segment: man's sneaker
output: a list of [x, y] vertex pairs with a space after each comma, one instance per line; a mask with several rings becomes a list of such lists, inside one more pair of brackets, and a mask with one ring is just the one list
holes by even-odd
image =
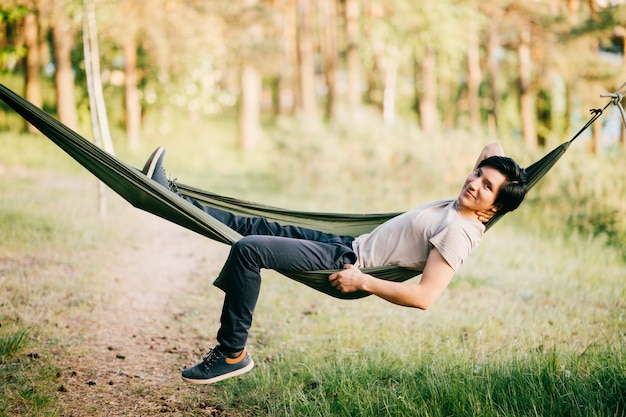
[[159, 146], [151, 155], [146, 162], [142, 171], [147, 176], [158, 183], [176, 193], [176, 186], [174, 181], [168, 180], [165, 170], [163, 166], [163, 161], [165, 150], [163, 147]]
[[254, 367], [254, 362], [248, 354], [245, 348], [237, 358], [229, 358], [223, 355], [217, 348], [212, 348], [200, 363], [191, 368], [188, 368], [182, 371], [182, 377], [183, 381], [193, 384], [210, 384], [246, 373]]

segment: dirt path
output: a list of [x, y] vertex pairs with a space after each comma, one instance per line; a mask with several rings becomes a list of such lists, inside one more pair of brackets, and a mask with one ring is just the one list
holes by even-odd
[[72, 345], [60, 353], [61, 367], [59, 408], [63, 416], [80, 416], [225, 415], [222, 411], [204, 403], [189, 404], [183, 397], [194, 389], [180, 381], [180, 369], [199, 359], [200, 346], [209, 347], [176, 317], [184, 307], [180, 305], [185, 292], [194, 291], [188, 277], [206, 271], [214, 275], [223, 262], [228, 248], [129, 206], [121, 210], [136, 240], [114, 250], [114, 263], [104, 276], [110, 277], [102, 301], [93, 306], [90, 322], [76, 323], [79, 340], [84, 341], [82, 345]]

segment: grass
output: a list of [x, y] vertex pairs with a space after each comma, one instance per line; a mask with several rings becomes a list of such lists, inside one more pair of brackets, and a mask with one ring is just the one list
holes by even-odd
[[77, 320], [89, 320], [89, 305], [98, 294], [98, 289], [102, 284], [92, 279], [102, 266], [98, 252], [102, 250], [99, 245], [106, 241], [109, 231], [97, 225], [101, 220], [89, 202], [89, 193], [95, 186], [84, 193], [84, 181], [95, 183], [71, 164], [52, 158], [48, 157], [53, 148], [39, 138], [26, 135], [4, 135], [1, 140], [4, 152], [0, 158], [0, 170], [11, 172], [0, 177], [0, 254], [0, 416], [49, 416], [59, 415], [55, 408], [60, 387], [58, 381], [61, 370], [51, 358], [51, 353], [74, 340], [73, 329]]
[[[259, 414], [347, 416], [364, 415], [387, 416], [424, 416], [479, 415], [497, 416], [526, 415], [573, 416], [594, 415], [618, 415], [624, 412], [624, 360], [615, 359], [614, 352], [589, 352], [584, 356], [561, 354], [551, 351], [541, 353], [510, 355], [496, 355], [487, 363], [477, 363], [455, 352], [428, 352], [418, 357], [399, 354], [385, 350], [358, 353], [327, 362], [313, 362], [306, 358], [294, 367], [292, 356], [271, 365], [279, 369], [279, 375], [255, 375], [234, 386], [230, 399], [243, 402], [242, 408], [249, 410], [259, 406]], [[263, 382], [270, 378], [280, 380], [268, 390]], [[259, 405], [257, 398], [267, 399]], [[250, 391], [256, 394], [250, 401]]]
[[57, 387], [55, 382], [59, 375], [57, 367], [49, 363], [44, 359], [33, 357], [10, 363], [2, 363], [2, 372], [0, 372], [0, 383], [3, 389], [0, 395], [0, 414], [8, 416], [19, 415], [35, 415], [39, 416], [56, 415], [55, 408]]
[[[253, 410], [261, 415], [372, 416], [434, 416], [457, 415], [505, 416], [511, 415], [602, 416], [624, 415], [626, 411], [624, 293], [623, 284], [624, 268], [617, 253], [603, 257], [605, 249], [601, 243], [562, 242], [551, 249], [549, 241], [537, 246], [544, 259], [520, 261], [521, 253], [511, 259], [491, 256], [513, 232], [504, 229], [486, 243], [457, 278], [445, 296], [428, 312], [409, 311], [374, 300], [340, 303], [300, 291], [296, 284], [285, 284], [279, 276], [267, 278], [257, 312], [255, 327], [262, 334], [251, 349], [260, 363], [254, 374], [236, 381], [228, 381], [220, 396], [224, 409]], [[512, 254], [534, 241], [531, 237], [518, 238], [519, 242], [509, 244]], [[566, 266], [557, 259], [575, 259], [583, 253], [576, 265]]]
[[27, 342], [27, 330], [23, 329], [13, 334], [6, 335], [0, 338], [0, 363], [4, 363], [9, 357], [15, 354], [25, 347]]
[[[249, 346], [257, 365], [253, 373], [215, 386], [186, 388], [177, 392], [189, 406], [183, 415], [206, 415], [209, 403], [225, 415], [374, 416], [626, 416], [626, 292], [621, 219], [612, 211], [622, 209], [626, 177], [618, 159], [596, 159], [573, 148], [520, 210], [498, 224], [459, 272], [444, 296], [427, 313], [405, 309], [371, 298], [346, 303], [318, 294], [269, 271], [265, 275]], [[0, 168], [11, 173], [0, 180], [0, 415], [57, 415], [58, 369], [50, 354], [76, 342], [74, 320], [90, 322], [90, 305], [101, 301], [99, 290], [106, 278], [107, 245], [134, 244], [128, 231], [111, 228], [116, 222], [103, 222], [95, 208], [95, 181], [43, 137], [0, 134]], [[138, 166], [155, 145], [163, 143], [168, 149], [166, 168], [181, 181], [242, 198], [296, 208], [335, 211], [394, 211], [453, 194], [483, 143], [462, 134], [446, 136], [440, 142], [428, 141], [406, 127], [336, 128], [332, 132], [286, 126], [272, 135], [255, 153], [241, 154], [236, 149], [234, 132], [217, 121], [204, 127], [189, 123], [174, 131], [155, 123], [140, 150], [132, 150], [117, 142], [119, 157]], [[201, 272], [192, 278], [196, 292], [182, 295], [179, 303], [198, 313], [179, 318], [201, 338], [216, 325], [203, 314], [206, 293], [215, 291]], [[516, 155], [527, 155], [513, 140], [503, 144]], [[530, 163], [535, 154], [521, 160]]]

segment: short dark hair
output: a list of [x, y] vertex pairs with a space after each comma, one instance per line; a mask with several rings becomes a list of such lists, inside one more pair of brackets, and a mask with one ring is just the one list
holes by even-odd
[[483, 167], [490, 167], [496, 169], [506, 177], [507, 181], [500, 189], [496, 198], [494, 204], [498, 209], [498, 213], [503, 214], [517, 209], [524, 199], [527, 191], [527, 178], [526, 171], [511, 158], [503, 156], [492, 156], [483, 160], [479, 163], [478, 168]]

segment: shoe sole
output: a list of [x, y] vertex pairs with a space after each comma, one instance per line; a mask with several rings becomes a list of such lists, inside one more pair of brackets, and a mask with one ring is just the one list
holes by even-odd
[[145, 173], [146, 177], [152, 178], [155, 169], [158, 162], [162, 155], [165, 151], [165, 147], [159, 147], [154, 151], [152, 156], [151, 157], [150, 164], [148, 169]]
[[232, 372], [220, 375], [213, 378], [205, 379], [192, 379], [182, 376], [182, 380], [188, 383], [198, 385], [212, 384], [229, 378], [238, 376], [248, 372], [254, 367], [254, 363], [252, 359], [251, 359], [249, 364], [242, 368], [236, 370]]

